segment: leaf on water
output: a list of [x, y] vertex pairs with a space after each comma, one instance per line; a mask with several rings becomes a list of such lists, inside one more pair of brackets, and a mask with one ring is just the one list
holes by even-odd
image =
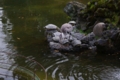
[[21, 38], [17, 37], [18, 40], [21, 40], [19, 39]]

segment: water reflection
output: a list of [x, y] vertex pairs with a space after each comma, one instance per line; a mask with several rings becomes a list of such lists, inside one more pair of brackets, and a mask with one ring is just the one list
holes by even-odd
[[5, 32], [4, 34], [4, 27], [3, 26], [7, 25], [7, 23], [5, 24], [2, 23], [2, 17], [4, 16], [3, 12], [4, 14], [4, 11], [2, 7], [0, 7], [0, 79], [3, 80], [14, 80], [13, 77], [12, 70], [9, 70], [10, 66], [14, 63], [14, 60], [13, 59], [9, 59], [10, 55], [9, 55], [6, 53], [7, 51], [10, 52], [12, 51], [7, 47], [9, 46], [6, 40], [6, 38], [10, 38], [11, 39], [8, 33], [8, 37]]
[[[22, 80], [23, 78], [24, 80], [30, 80], [30, 78], [33, 78], [33, 75], [34, 73], [28, 69], [27, 69], [25, 67], [21, 67], [16, 64], [15, 64], [14, 55], [17, 53], [16, 49], [13, 44], [8, 43], [14, 40], [12, 39], [12, 35], [11, 34], [12, 34], [12, 28], [13, 28], [13, 24], [10, 22], [10, 20], [5, 13], [4, 9], [2, 7], [0, 7], [0, 80]], [[37, 77], [37, 75], [34, 76], [34, 78], [35, 80], [39, 80], [39, 78]], [[24, 74], [27, 74], [29, 76], [21, 77], [25, 75], [22, 75], [24, 73]], [[20, 73], [18, 76], [18, 73]], [[22, 74], [20, 72], [22, 72]], [[18, 73], [15, 73], [18, 72]]]
[[[37, 0], [34, 1], [30, 0], [19, 0], [19, 4], [16, 0], [11, 0], [15, 2], [13, 2], [6, 0], [7, 2], [5, 5], [5, 11], [1, 6], [0, 9], [0, 61], [2, 65], [0, 65], [0, 77], [2, 77], [6, 80], [8, 80], [8, 78], [12, 80], [14, 80], [12, 76], [17, 80], [32, 80], [36, 78], [36, 80], [43, 80], [47, 78], [47, 80], [118, 80], [120, 79], [119, 74], [120, 73], [119, 56], [107, 55], [97, 55], [93, 58], [84, 56], [77, 56], [73, 54], [75, 53], [54, 53], [50, 52], [48, 45], [44, 38], [44, 31], [43, 27], [47, 24], [51, 23], [55, 24], [59, 26], [64, 23], [69, 21], [69, 19], [63, 11], [63, 8], [69, 0], [64, 1], [56, 0], [47, 0], [49, 1]], [[20, 6], [23, 5], [25, 6]], [[36, 76], [35, 78], [33, 77]]]

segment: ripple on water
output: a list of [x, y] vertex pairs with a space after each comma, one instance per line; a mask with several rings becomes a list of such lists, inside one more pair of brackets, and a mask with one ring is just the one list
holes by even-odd
[[12, 68], [11, 70], [10, 67], [14, 64], [14, 60], [12, 59], [10, 59], [10, 55], [7, 54], [6, 51], [10, 52], [12, 52], [7, 50], [9, 50], [8, 47], [8, 42], [5, 41], [5, 38], [8, 36], [4, 33], [3, 28], [2, 18], [3, 16], [3, 9], [4, 8], [0, 7], [0, 80], [16, 80], [18, 79], [14, 79], [13, 74]]
[[102, 72], [98, 75], [102, 80], [120, 80], [120, 69], [118, 67], [110, 66], [104, 66], [104, 69], [100, 71]]

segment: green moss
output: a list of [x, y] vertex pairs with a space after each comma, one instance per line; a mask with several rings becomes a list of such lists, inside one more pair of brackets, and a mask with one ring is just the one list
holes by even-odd
[[[87, 3], [87, 7], [83, 10], [82, 11], [80, 15], [82, 17], [86, 20], [86, 24], [88, 22], [90, 22], [91, 25], [88, 26], [92, 26], [97, 22], [95, 21], [103, 22], [111, 24], [115, 26], [118, 26], [119, 28], [120, 22], [119, 16], [120, 12], [118, 9], [119, 9], [119, 5], [117, 4], [120, 4], [120, 1], [116, 0], [118, 1], [110, 0], [92, 0]], [[89, 19], [92, 17], [92, 19], [95, 19], [93, 20]]]

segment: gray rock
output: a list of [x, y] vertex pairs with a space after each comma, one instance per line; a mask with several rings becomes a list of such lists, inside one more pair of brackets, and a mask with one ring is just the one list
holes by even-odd
[[89, 41], [93, 41], [95, 38], [95, 34], [92, 32], [82, 38], [81, 41], [82, 43], [89, 44]]
[[69, 34], [65, 35], [62, 33], [61, 32], [59, 43], [64, 44], [69, 43]]
[[84, 39], [82, 38], [86, 36], [84, 35], [86, 34], [78, 33], [71, 32], [71, 35], [79, 40], [80, 40]]
[[53, 42], [49, 42], [49, 44], [50, 48], [54, 49], [58, 49], [58, 50], [62, 48], [62, 45], [59, 43]]
[[65, 45], [58, 43], [54, 42], [50, 42], [49, 45], [51, 49], [56, 49], [62, 51], [71, 51], [73, 49], [71, 45]]
[[95, 43], [96, 46], [108, 46], [109, 44], [108, 39], [100, 39], [102, 38], [98, 39]]
[[59, 42], [60, 41], [60, 37], [61, 33], [60, 32], [56, 32], [54, 33], [53, 34], [53, 38], [52, 36], [53, 41], [55, 41]]
[[71, 43], [73, 46], [80, 46], [81, 45], [81, 41], [76, 39], [75, 37]]
[[70, 2], [65, 6], [64, 11], [65, 12], [71, 17], [76, 17], [79, 12], [80, 11], [84, 9], [85, 9], [86, 5], [83, 4], [76, 1], [72, 1]]

